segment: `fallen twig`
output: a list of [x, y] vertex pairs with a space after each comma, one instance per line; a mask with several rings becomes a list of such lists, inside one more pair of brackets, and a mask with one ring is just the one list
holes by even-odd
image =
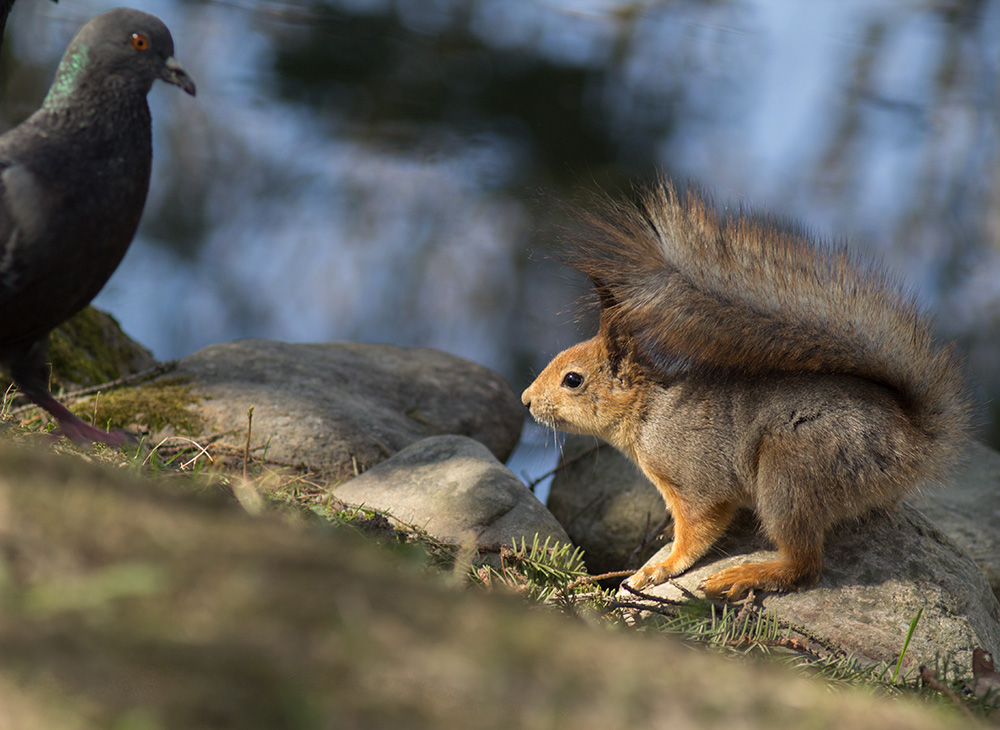
[[530, 481], [527, 485], [532, 492], [537, 485], [563, 468], [577, 461], [582, 459], [600, 448], [601, 444], [597, 443], [571, 458], [564, 460], [561, 458], [559, 464], [554, 468]]
[[573, 589], [579, 585], [592, 583], [608, 579], [629, 577], [637, 571], [631, 570], [625, 570], [623, 571], [617, 571], [595, 575], [589, 575], [574, 579], [566, 586], [566, 590]]
[[[61, 400], [67, 402], [96, 393], [106, 392], [137, 383], [153, 378], [177, 368], [178, 361], [170, 360], [143, 371], [122, 377], [111, 381], [70, 391], [61, 396]], [[9, 411], [7, 415], [15, 415], [38, 407], [33, 403], [29, 403]]]

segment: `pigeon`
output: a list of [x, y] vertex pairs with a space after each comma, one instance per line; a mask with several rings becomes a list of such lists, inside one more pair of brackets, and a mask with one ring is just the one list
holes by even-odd
[[116, 9], [93, 18], [74, 36], [59, 65], [54, 80], [40, 108], [25, 121], [0, 136], [0, 365], [24, 394], [59, 421], [58, 433], [83, 446], [96, 441], [116, 446], [127, 444], [127, 434], [107, 431], [85, 424], [52, 396], [47, 387], [46, 345], [49, 332], [88, 305], [120, 263], [138, 227], [148, 190], [152, 154], [150, 114], [146, 96], [157, 78], [195, 95], [196, 85], [175, 59], [172, 37], [164, 23], [153, 15], [130, 9]]

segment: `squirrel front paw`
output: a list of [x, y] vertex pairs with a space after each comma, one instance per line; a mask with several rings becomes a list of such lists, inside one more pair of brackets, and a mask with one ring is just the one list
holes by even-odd
[[649, 564], [634, 573], [626, 582], [631, 588], [639, 590], [645, 587], [651, 587], [665, 582], [669, 579], [683, 573], [694, 561], [688, 556], [671, 554], [666, 560], [657, 563]]
[[626, 580], [627, 585], [636, 590], [640, 590], [648, 586], [651, 587], [664, 582], [675, 574], [664, 568], [665, 563], [656, 563], [658, 564], [648, 565], [637, 571]]
[[724, 523], [716, 530], [701, 531], [693, 533], [681, 531], [678, 526], [676, 514], [674, 527], [675, 539], [671, 551], [665, 559], [659, 562], [647, 564], [627, 579], [627, 584], [632, 588], [638, 590], [644, 587], [655, 586], [683, 573], [691, 567], [708, 549], [724, 527]]

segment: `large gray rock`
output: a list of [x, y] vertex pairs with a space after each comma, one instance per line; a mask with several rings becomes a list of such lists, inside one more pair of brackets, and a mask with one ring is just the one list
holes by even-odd
[[337, 487], [333, 492], [338, 499], [351, 504], [360, 504], [387, 512], [404, 521], [421, 527], [438, 538], [459, 543], [474, 539], [478, 545], [497, 546], [524, 539], [529, 545], [537, 533], [543, 542], [547, 537], [567, 544], [569, 538], [556, 520], [531, 492], [481, 444], [471, 439], [458, 436], [439, 436], [419, 441], [361, 475]]
[[[816, 587], [801, 592], [758, 595], [758, 603], [783, 623], [793, 626], [799, 636], [811, 641], [813, 650], [822, 655], [834, 650], [845, 651], [870, 662], [895, 662], [902, 648], [909, 624], [922, 608], [922, 613], [904, 661], [904, 666], [933, 665], [937, 656], [949, 656], [960, 670], [970, 670], [973, 650], [978, 646], [996, 655], [1000, 650], [1000, 606], [984, 576], [973, 561], [940, 530], [912, 507], [905, 504], [893, 513], [872, 515], [861, 523], [842, 527], [827, 537], [822, 575]], [[684, 602], [701, 595], [699, 584], [710, 574], [738, 564], [774, 559], [776, 552], [760, 537], [752, 518], [737, 524], [712, 551], [689, 571], [666, 583], [643, 591], [650, 594]], [[670, 550], [667, 545], [649, 561], [663, 560]], [[633, 598], [623, 589], [623, 597]]]
[[593, 437], [571, 435], [565, 440], [562, 463], [553, 480], [547, 502], [550, 511], [563, 526], [574, 543], [584, 549], [587, 567], [594, 574], [640, 567], [664, 542], [662, 532], [667, 515], [664, 502], [658, 491], [632, 463], [611, 446]]
[[952, 539], [970, 555], [987, 577], [996, 595], [1000, 598], [1000, 454], [990, 448], [973, 441], [967, 450], [961, 466], [954, 475], [940, 484], [929, 485], [907, 499], [915, 505]]
[[[172, 399], [186, 398], [186, 411], [198, 417], [184, 435], [229, 447], [234, 453], [242, 453], [246, 437], [248, 409], [253, 406], [252, 445], [258, 458], [265, 452], [268, 460], [302, 466], [332, 481], [350, 478], [382, 461], [419, 439], [434, 435], [455, 434], [468, 436], [484, 443], [497, 458], [505, 461], [518, 441], [524, 413], [517, 396], [500, 376], [477, 364], [436, 350], [356, 343], [292, 344], [274, 341], [244, 340], [208, 347], [180, 361], [177, 368], [160, 379], [126, 394], [113, 393], [104, 399], [110, 406], [136, 395], [135, 418], [142, 425], [143, 389], [153, 392], [167, 384], [176, 391]], [[111, 425], [129, 428], [128, 407], [122, 406], [122, 422]], [[176, 427], [176, 418], [167, 418], [166, 434]]]

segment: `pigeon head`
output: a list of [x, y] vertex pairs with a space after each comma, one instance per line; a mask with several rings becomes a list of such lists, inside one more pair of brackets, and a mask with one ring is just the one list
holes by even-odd
[[135, 10], [122, 8], [110, 11], [94, 18], [81, 28], [69, 45], [58, 68], [55, 80], [43, 104], [47, 106], [61, 106], [79, 95], [98, 96], [105, 94], [145, 96], [156, 79], [175, 85], [195, 96], [195, 83], [173, 57], [174, 48], [172, 37], [166, 26], [155, 16]]

